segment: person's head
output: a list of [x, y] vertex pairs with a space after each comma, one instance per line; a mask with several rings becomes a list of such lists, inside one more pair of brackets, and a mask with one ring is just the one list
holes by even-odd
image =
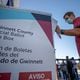
[[66, 59], [69, 59], [69, 56], [66, 56]]
[[74, 57], [72, 57], [71, 60], [74, 60]]
[[72, 12], [66, 12], [63, 17], [68, 24], [73, 24], [73, 20], [75, 19], [75, 14]]

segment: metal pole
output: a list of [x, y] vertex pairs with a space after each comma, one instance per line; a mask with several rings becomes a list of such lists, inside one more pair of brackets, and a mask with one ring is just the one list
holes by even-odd
[[15, 8], [19, 8], [20, 0], [13, 0], [14, 6]]
[[3, 1], [1, 0], [0, 1], [0, 5], [3, 5]]

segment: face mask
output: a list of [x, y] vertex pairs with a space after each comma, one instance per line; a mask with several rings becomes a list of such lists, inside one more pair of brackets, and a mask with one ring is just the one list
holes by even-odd
[[69, 17], [66, 21], [67, 23], [72, 24], [73, 22]]

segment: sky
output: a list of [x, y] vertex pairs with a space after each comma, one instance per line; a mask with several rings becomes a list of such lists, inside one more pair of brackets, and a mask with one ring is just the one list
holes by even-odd
[[[70, 25], [66, 23], [65, 22], [63, 18], [63, 16], [65, 13], [65, 12], [69, 11], [73, 11], [75, 13], [76, 17], [79, 16], [80, 16], [80, 0], [20, 0], [20, 8], [25, 9], [27, 9], [39, 11], [50, 13], [51, 13], [53, 18], [57, 20], [58, 24], [59, 25], [61, 29], [72, 29], [73, 27], [73, 25]], [[55, 52], [56, 58], [66, 58], [64, 57], [69, 56], [69, 58], [73, 57], [75, 58], [79, 58], [77, 50], [75, 41], [75, 37], [70, 36], [66, 36], [62, 35], [62, 39], [59, 39], [57, 35], [56, 34], [55, 32], [54, 39], [54, 45], [56, 50]]]

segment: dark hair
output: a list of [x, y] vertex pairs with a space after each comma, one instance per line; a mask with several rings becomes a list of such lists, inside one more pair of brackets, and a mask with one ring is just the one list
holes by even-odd
[[71, 60], [74, 60], [74, 57], [72, 57]]
[[66, 12], [63, 17], [64, 19], [66, 15], [71, 16], [71, 15], [75, 16], [73, 12]]

